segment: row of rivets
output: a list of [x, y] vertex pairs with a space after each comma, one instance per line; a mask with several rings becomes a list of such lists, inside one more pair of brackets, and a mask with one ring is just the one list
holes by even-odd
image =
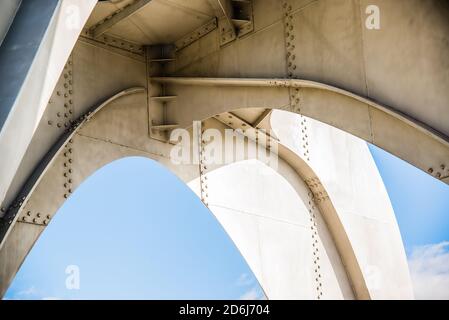
[[[65, 78], [64, 87], [65, 88], [64, 95], [64, 108], [66, 109], [66, 113], [70, 116], [69, 122], [69, 126], [65, 126], [67, 131], [71, 131], [74, 124], [72, 120], [74, 113], [73, 88], [73, 62], [72, 57], [70, 57], [65, 67], [64, 72], [64, 80]], [[73, 155], [73, 139], [70, 139], [64, 147], [63, 154], [63, 160], [64, 158], [63, 166], [64, 184], [63, 182], [64, 198], [67, 199], [72, 192]]]
[[[71, 97], [73, 93], [73, 87], [72, 72], [71, 67], [72, 61], [70, 57], [64, 68], [62, 83], [61, 87], [56, 89], [56, 92], [55, 92], [57, 100], [59, 99], [63, 99], [63, 105], [61, 102], [61, 107], [63, 106], [62, 110], [57, 110], [55, 119], [48, 121], [48, 125], [52, 126], [55, 125], [59, 129], [65, 129], [69, 128], [71, 124], [70, 119], [72, 116], [73, 111], [71, 107], [73, 101]], [[48, 106], [54, 103], [54, 99], [49, 99]]]
[[48, 225], [49, 222], [51, 218], [50, 215], [46, 215], [42, 214], [39, 212], [35, 213], [35, 214], [30, 211], [28, 211], [17, 221], [25, 223], [29, 223], [39, 225]]
[[285, 38], [287, 66], [287, 74], [288, 78], [292, 78], [297, 68], [295, 61], [296, 60], [295, 49], [294, 38], [295, 40], [294, 30], [292, 8], [292, 6], [286, 2], [283, 4], [284, 14], [284, 26]]
[[198, 122], [199, 129], [197, 130], [198, 134], [198, 139], [199, 161], [199, 171], [200, 193], [200, 197], [205, 206], [208, 207], [208, 201], [209, 197], [208, 192], [208, 186], [207, 179], [208, 181], [207, 172], [208, 168], [205, 153], [205, 142], [203, 138], [204, 132], [202, 128], [202, 122]]
[[316, 208], [314, 202], [313, 193], [309, 191], [308, 196], [308, 208], [310, 219], [310, 226], [312, 246], [312, 253], [313, 265], [315, 280], [315, 287], [317, 294], [317, 299], [320, 300], [323, 294], [322, 287], [322, 279], [320, 261], [319, 242], [318, 227], [316, 213]]
[[19, 197], [15, 199], [11, 205], [7, 208], [2, 207], [0, 210], [3, 215], [4, 213], [4, 216], [0, 219], [2, 223], [6, 223], [10, 226], [14, 220], [14, 218], [19, 210], [21, 208], [25, 201], [26, 197], [22, 196], [19, 196]]
[[121, 39], [122, 38], [115, 37], [109, 34], [105, 34], [95, 38], [93, 36], [91, 29], [84, 29], [81, 36], [87, 38], [92, 39], [96, 42], [100, 43], [107, 46], [119, 49], [130, 52], [130, 53], [139, 55], [143, 56], [145, 52], [144, 47], [140, 44]]
[[[316, 215], [316, 210], [314, 202], [314, 195], [311, 190], [308, 194], [308, 209], [310, 217], [312, 242], [312, 250], [313, 264], [315, 279], [315, 286], [317, 294], [317, 299], [321, 299], [323, 294], [322, 290], [321, 273], [318, 234]], [[297, 69], [294, 40], [295, 40], [293, 20], [292, 7], [289, 3], [284, 2], [283, 6], [284, 12], [284, 26], [286, 51], [287, 79], [292, 79]], [[290, 107], [290, 111], [300, 114], [300, 140], [303, 158], [310, 162], [308, 127], [307, 129], [307, 120], [301, 113], [301, 104], [300, 89], [290, 87], [289, 91]]]
[[[113, 37], [114, 36], [104, 34], [99, 37], [95, 38], [94, 40], [110, 46], [125, 50], [133, 53], [142, 55], [144, 54], [144, 50], [143, 46], [136, 43], [129, 42], [119, 38]], [[121, 12], [130, 6], [134, 5], [138, 0], [134, 0], [121, 8], [120, 8], [111, 14], [104, 18], [94, 25], [88, 29], [84, 29], [83, 35], [89, 37], [93, 37], [93, 33], [96, 28], [108, 21]]]
[[[294, 33], [292, 6], [286, 2], [283, 4], [283, 9], [284, 9], [284, 32], [285, 32], [286, 58], [286, 64], [287, 64], [287, 78], [292, 79], [297, 68], [295, 61], [297, 56], [295, 55]], [[311, 161], [308, 147], [307, 119], [301, 115], [301, 97], [299, 88], [289, 87], [290, 111], [301, 115], [301, 121], [300, 133], [302, 155], [307, 161]]]
[[444, 179], [448, 177], [449, 177], [449, 166], [445, 165], [446, 164], [442, 164], [437, 168], [439, 169], [435, 169], [434, 167], [429, 168], [427, 171], [429, 174], [439, 179]]
[[305, 180], [306, 183], [313, 194], [314, 201], [317, 203], [325, 201], [329, 199], [329, 196], [318, 178], [311, 178]]

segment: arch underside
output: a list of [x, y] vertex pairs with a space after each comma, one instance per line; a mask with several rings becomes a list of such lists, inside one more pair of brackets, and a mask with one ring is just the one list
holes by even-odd
[[[237, 122], [245, 122], [238, 114], [250, 109], [260, 110], [261, 117], [246, 124], [267, 127], [270, 111], [278, 109], [300, 114], [342, 130], [380, 147], [444, 182], [449, 184], [449, 114], [446, 109], [449, 96], [447, 5], [437, 0], [423, 2], [416, 0], [378, 1], [382, 14], [382, 28], [374, 31], [364, 29], [363, 0], [311, 1], [284, 1], [252, 1], [252, 30], [224, 44], [220, 28], [213, 28], [181, 47], [172, 37], [180, 32], [177, 28], [192, 21], [169, 19], [169, 12], [150, 3], [133, 16], [106, 28], [101, 21], [103, 12], [114, 11], [110, 4], [98, 4], [70, 56], [41, 118], [23, 120], [23, 127], [36, 129], [30, 137], [30, 143], [23, 146], [23, 156], [4, 166], [15, 172], [13, 181], [1, 180], [1, 193], [4, 189], [7, 195], [0, 201], [7, 210], [3, 218], [3, 234], [1, 254], [2, 270], [8, 270], [0, 279], [3, 290], [44, 226], [37, 227], [15, 222], [28, 206], [42, 207], [51, 216], [65, 199], [36, 193], [41, 181], [58, 190], [68, 181], [59, 171], [64, 163], [61, 150], [72, 131], [65, 133], [68, 119], [78, 119], [94, 106], [128, 88], [144, 88], [149, 101], [136, 103], [128, 102], [126, 107], [116, 109], [112, 117], [101, 121], [110, 125], [97, 131], [88, 125], [75, 134], [74, 144], [85, 138], [82, 131], [91, 130], [88, 136], [103, 146], [114, 145], [116, 157], [142, 152], [169, 166], [166, 138], [168, 132], [159, 130], [161, 126], [191, 127], [193, 120], [209, 119], [218, 125], [216, 115], [232, 112]], [[318, 178], [331, 200], [319, 206], [356, 297], [389, 297], [388, 291], [409, 297], [410, 288], [398, 289], [407, 279], [395, 280], [389, 265], [381, 267], [388, 275], [383, 288], [377, 289], [365, 281], [370, 272], [364, 269], [375, 264], [365, 251], [375, 245], [369, 244], [353, 230], [355, 212], [369, 212], [367, 208], [353, 199], [363, 197], [367, 191], [329, 173], [326, 167], [342, 170], [335, 164], [342, 155], [324, 161], [320, 148], [328, 140], [344, 151], [348, 144], [331, 138], [338, 135], [337, 131], [331, 131], [327, 140], [315, 140], [310, 160], [306, 160], [301, 150], [291, 150], [280, 141], [280, 157], [297, 173], [300, 182]], [[392, 253], [398, 253], [401, 268], [407, 268], [396, 224], [388, 201], [385, 216], [377, 217], [381, 225], [360, 230], [387, 230], [397, 238]], [[140, 34], [152, 17], [179, 24], [158, 29], [159, 35]], [[202, 8], [211, 8], [198, 1], [198, 9], [171, 8], [172, 12], [198, 15]], [[185, 182], [195, 178], [194, 167], [175, 171]], [[373, 178], [373, 183], [381, 198], [387, 197], [382, 183]], [[81, 154], [98, 152], [93, 143], [81, 146]], [[90, 172], [73, 170], [75, 184]], [[379, 257], [384, 244], [378, 243], [375, 256]], [[317, 133], [323, 132], [313, 120], [311, 125]], [[124, 45], [110, 42], [117, 37]], [[7, 240], [11, 243], [10, 251], [5, 251]], [[106, 33], [100, 37], [94, 36], [99, 30]], [[127, 95], [143, 89], [136, 89], [123, 93]], [[145, 105], [146, 114], [141, 113], [141, 105]], [[68, 104], [72, 113], [66, 117]], [[168, 42], [177, 46], [158, 44]]]
[[[360, 252], [356, 252], [346, 230], [348, 225], [344, 226], [324, 186], [309, 164], [296, 153], [279, 143], [279, 166], [276, 172], [287, 181], [287, 188], [292, 188], [301, 205], [296, 202], [293, 208], [284, 203], [286, 212], [255, 209], [252, 215], [261, 221], [249, 222], [240, 218], [249, 214], [243, 202], [228, 206], [222, 204], [229, 203], [233, 196], [232, 189], [238, 196], [246, 192], [224, 182], [227, 179], [244, 181], [240, 174], [219, 166], [211, 166], [209, 176], [210, 184], [220, 187], [208, 191], [214, 195], [210, 207], [243, 254], [254, 271], [269, 298], [317, 298], [317, 287], [312, 270], [321, 269], [320, 277], [325, 288], [323, 298], [354, 298], [367, 299], [376, 294], [376, 288], [368, 288], [366, 283], [367, 269], [360, 262]], [[144, 88], [135, 88], [119, 93], [82, 118], [76, 128], [61, 139], [47, 163], [43, 165], [41, 175], [32, 183], [23, 205], [17, 209], [16, 216], [0, 250], [0, 261], [9, 262], [3, 266], [1, 288], [5, 290], [36, 240], [59, 208], [79, 184], [99, 168], [112, 161], [127, 156], [144, 156], [160, 162], [186, 182], [191, 182], [192, 188], [198, 192], [198, 178], [199, 172], [197, 164], [174, 164], [169, 155], [174, 145], [148, 137], [147, 109], [147, 96]], [[317, 225], [317, 246], [321, 247], [321, 261], [317, 264], [312, 250], [305, 252], [289, 244], [293, 236], [300, 236], [297, 243], [310, 248], [314, 239], [307, 223], [301, 222], [301, 213], [302, 217], [313, 214], [307, 210], [313, 206]], [[390, 223], [383, 221], [384, 234], [388, 234], [391, 255], [400, 254], [396, 259], [404, 265], [404, 256], [394, 217]], [[248, 231], [254, 223], [265, 231], [252, 239], [247, 232], [234, 232], [246, 222]], [[228, 127], [214, 117], [204, 122], [206, 128], [213, 128], [222, 131]], [[365, 252], [367, 244], [361, 243], [357, 249]], [[407, 281], [401, 278], [397, 285], [406, 287]], [[253, 189], [260, 187], [263, 183], [252, 181]], [[407, 296], [407, 289], [401, 289], [398, 294]], [[278, 194], [273, 194], [271, 201], [276, 204]], [[380, 200], [389, 204], [386, 194]], [[385, 217], [391, 219], [392, 213], [387, 211]], [[288, 271], [280, 272], [281, 265]], [[280, 186], [276, 192], [284, 193]], [[382, 270], [381, 274], [388, 274], [387, 270]], [[376, 170], [365, 168], [375, 174]], [[270, 185], [276, 181], [269, 178]], [[271, 239], [277, 234], [278, 240]], [[229, 217], [233, 212], [236, 218]], [[255, 251], [262, 252], [260, 257]], [[281, 217], [287, 213], [287, 218]], [[284, 252], [284, 256], [277, 254]], [[292, 269], [294, 265], [298, 270]]]

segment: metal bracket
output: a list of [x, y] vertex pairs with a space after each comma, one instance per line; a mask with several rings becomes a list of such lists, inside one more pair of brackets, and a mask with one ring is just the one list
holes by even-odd
[[253, 12], [252, 1], [250, 0], [230, 0], [228, 5], [230, 8], [226, 14], [220, 18], [218, 24], [220, 32], [220, 45], [223, 46], [239, 38], [240, 38], [254, 30]]
[[235, 40], [237, 37], [234, 29], [230, 26], [225, 17], [221, 17], [218, 22], [218, 26], [220, 31], [219, 40], [220, 38], [220, 46], [223, 46]]
[[167, 114], [167, 107], [172, 104], [176, 103], [177, 97], [169, 94], [165, 84], [152, 82], [150, 78], [165, 73], [170, 66], [176, 61], [174, 54], [175, 49], [173, 46], [159, 45], [157, 46], [150, 46], [146, 47], [146, 53], [148, 82], [147, 84], [148, 90], [147, 94], [148, 98], [148, 121], [149, 125], [148, 129], [150, 138], [165, 142], [169, 142], [170, 131], [178, 128], [178, 125], [169, 121]]

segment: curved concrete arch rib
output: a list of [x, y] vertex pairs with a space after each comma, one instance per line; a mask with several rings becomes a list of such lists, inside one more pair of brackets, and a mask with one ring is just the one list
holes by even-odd
[[[198, 118], [206, 118], [230, 108], [259, 107], [286, 110], [304, 115], [335, 127], [354, 135], [383, 149], [404, 160], [449, 185], [449, 139], [443, 134], [438, 132], [416, 120], [379, 103], [343, 89], [317, 82], [295, 79], [253, 79], [169, 77], [153, 77], [151, 81], [171, 86], [170, 90], [177, 94], [184, 105], [172, 113], [173, 119], [187, 126], [194, 114]], [[290, 93], [291, 89], [300, 89], [297, 105], [290, 101]]]
[[74, 122], [71, 128], [63, 133], [58, 140], [47, 153], [34, 170], [32, 175], [27, 180], [24, 186], [23, 186], [14, 203], [5, 214], [2, 221], [4, 222], [0, 230], [0, 249], [2, 248], [4, 240], [7, 236], [8, 231], [10, 230], [9, 225], [13, 224], [17, 218], [17, 214], [22, 206], [27, 200], [39, 183], [40, 180], [47, 171], [52, 166], [55, 159], [62, 151], [64, 146], [74, 135], [77, 129], [81, 127], [83, 123], [87, 122], [99, 111], [104, 107], [116, 100], [127, 95], [145, 92], [145, 88], [136, 87], [124, 90], [111, 97], [98, 106], [93, 108]]
[[[0, 249], [0, 261], [3, 265], [0, 277], [0, 286], [3, 294], [29, 251], [54, 214], [67, 198], [67, 189], [62, 187], [66, 182], [67, 158], [65, 153], [69, 152], [73, 171], [70, 176], [71, 192], [91, 174], [99, 168], [112, 161], [123, 157], [136, 155], [148, 157], [162, 163], [186, 182], [196, 180], [199, 173], [197, 164], [185, 165], [174, 165], [170, 160], [171, 145], [147, 137], [146, 108], [146, 95], [142, 88], [133, 88], [118, 93], [77, 121], [74, 127], [61, 138], [44, 160], [34, 176], [29, 180], [28, 185], [23, 191], [25, 198], [14, 212], [8, 212], [10, 224]], [[320, 236], [327, 239], [323, 244], [323, 277], [333, 283], [328, 298], [338, 296], [348, 298], [356, 297], [366, 299], [370, 297], [362, 272], [345, 231], [330, 201], [317, 205], [317, 211], [321, 219], [319, 223]], [[304, 198], [310, 191], [309, 186], [304, 181], [305, 177], [314, 177], [316, 184], [319, 180], [301, 158], [285, 149], [282, 154], [289, 154], [289, 160], [296, 165], [292, 167], [288, 161], [281, 160], [279, 173], [288, 183], [284, 186], [295, 186], [297, 201], [303, 202], [310, 201]], [[249, 263], [256, 270], [265, 270], [265, 274], [257, 271], [259, 280], [269, 296], [280, 297], [299, 297], [287, 295], [292, 289], [279, 289], [277, 282], [273, 285], [274, 273], [267, 273], [267, 266], [250, 259]], [[239, 248], [245, 233], [232, 236]], [[223, 129], [218, 121], [210, 119], [207, 126]], [[228, 228], [234, 228], [239, 219], [233, 222], [226, 218]], [[289, 228], [296, 228], [294, 223], [284, 223]], [[127, 127], [127, 134], [123, 134], [120, 128]], [[280, 261], [287, 268], [290, 261]], [[218, 191], [216, 195], [230, 195]], [[307, 209], [302, 209], [303, 215], [308, 213]], [[299, 283], [292, 284], [288, 286], [298, 287]], [[229, 170], [224, 175], [229, 178]], [[271, 247], [276, 246], [276, 242], [272, 242]], [[216, 167], [212, 174], [220, 169]], [[70, 150], [65, 146], [70, 143]], [[54, 197], [48, 198], [50, 192]], [[261, 218], [270, 220], [269, 216]], [[22, 245], [16, 246], [18, 240]], [[297, 254], [302, 251], [294, 249]], [[218, 176], [217, 181], [223, 180]], [[246, 257], [251, 256], [247, 251]], [[309, 242], [302, 240], [302, 244]], [[312, 260], [310, 252], [310, 264]]]

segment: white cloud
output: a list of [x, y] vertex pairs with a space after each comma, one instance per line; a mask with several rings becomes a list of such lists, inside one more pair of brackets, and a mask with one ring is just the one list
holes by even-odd
[[240, 297], [240, 300], [264, 300], [266, 299], [264, 294], [260, 289], [260, 287], [255, 286], [245, 293]]
[[240, 299], [243, 300], [265, 300], [266, 298], [264, 294], [255, 277], [251, 274], [244, 273], [239, 276], [240, 277], [236, 280], [235, 285], [238, 287], [245, 287], [249, 288], [245, 293], [241, 295]]
[[37, 293], [36, 287], [32, 286], [27, 289], [17, 292], [16, 296], [29, 296], [36, 295]]
[[449, 242], [446, 241], [441, 243], [423, 246], [414, 248], [408, 260], [411, 275], [416, 299], [449, 299]]
[[240, 287], [243, 286], [248, 286], [253, 284], [255, 280], [255, 279], [246, 273], [244, 273], [240, 275], [236, 282], [236, 285]]

